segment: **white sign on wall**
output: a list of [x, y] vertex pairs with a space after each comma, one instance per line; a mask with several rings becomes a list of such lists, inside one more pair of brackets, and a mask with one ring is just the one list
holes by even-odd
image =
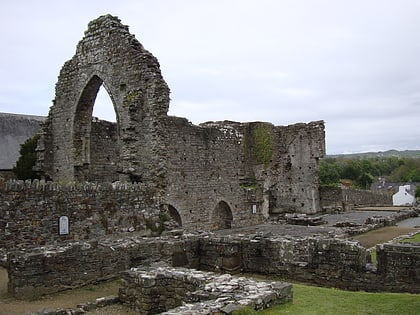
[[257, 206], [256, 205], [252, 205], [252, 213], [255, 214], [256, 214], [257, 210]]
[[59, 235], [68, 235], [69, 233], [69, 218], [66, 216], [62, 216], [59, 218], [58, 227]]

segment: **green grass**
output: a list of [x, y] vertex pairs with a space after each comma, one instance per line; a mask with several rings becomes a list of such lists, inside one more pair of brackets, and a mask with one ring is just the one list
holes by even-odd
[[414, 235], [409, 238], [404, 239], [399, 242], [403, 243], [409, 242], [412, 243], [420, 243], [420, 233], [418, 233]]
[[377, 263], [377, 255], [376, 250], [373, 250], [371, 253], [371, 260], [372, 264], [376, 265]]
[[266, 310], [258, 312], [258, 314], [267, 315], [281, 314], [312, 315], [328, 315], [345, 314], [354, 315], [358, 314], [407, 315], [416, 315], [420, 314], [420, 295], [411, 294], [389, 293], [350, 292], [341, 290], [326, 288], [315, 287], [306, 285], [294, 284], [293, 287], [294, 297], [292, 302], [276, 306]]

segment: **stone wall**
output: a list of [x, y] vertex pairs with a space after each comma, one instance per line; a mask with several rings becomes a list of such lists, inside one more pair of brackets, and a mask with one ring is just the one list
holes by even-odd
[[200, 267], [205, 270], [230, 272], [235, 271], [260, 274], [274, 275], [290, 281], [299, 281], [349, 290], [404, 292], [420, 293], [419, 282], [420, 246], [416, 244], [385, 244], [378, 248], [378, 272], [367, 264], [367, 258], [371, 254], [356, 242], [340, 239], [317, 237], [308, 237], [296, 238], [261, 236], [257, 235], [239, 238], [226, 237], [222, 238], [206, 238], [200, 240]]
[[[31, 181], [0, 181], [0, 194], [3, 201], [0, 205], [0, 236], [0, 246], [7, 248], [41, 245], [64, 240], [84, 240], [102, 236], [131, 232], [154, 234], [167, 228], [181, 225], [188, 230], [210, 230], [251, 225], [265, 222], [269, 215], [276, 215], [279, 209], [292, 211], [313, 212], [319, 208], [317, 193], [306, 194], [310, 190], [315, 191], [315, 180], [306, 189], [304, 180], [298, 181], [285, 190], [281, 178], [287, 175], [287, 168], [291, 172], [308, 172], [303, 178], [310, 177], [316, 166], [309, 163], [293, 162], [290, 167], [272, 166], [266, 169], [249, 163], [243, 158], [244, 150], [237, 141], [251, 141], [245, 137], [234, 134], [234, 128], [224, 133], [217, 129], [209, 127], [196, 127], [186, 124], [183, 128], [189, 131], [184, 134], [190, 135], [184, 146], [177, 146], [177, 142], [184, 141], [181, 137], [167, 145], [172, 154], [165, 196], [156, 195], [155, 185], [150, 183], [84, 183]], [[108, 145], [112, 150], [110, 161], [117, 155], [117, 148], [108, 142], [114, 131], [111, 124], [107, 133], [96, 133], [98, 141], [91, 145], [100, 148]], [[70, 233], [64, 236], [58, 234], [58, 219], [62, 216], [67, 216], [70, 221]], [[110, 164], [104, 170], [99, 162], [91, 164], [90, 168], [96, 168], [111, 178], [112, 172], [106, 173], [116, 165]], [[290, 204], [305, 200], [307, 206], [298, 209]], [[205, 147], [219, 147], [209, 151]], [[96, 161], [97, 157], [92, 156], [90, 161]], [[246, 124], [240, 128], [252, 128]], [[198, 130], [202, 134], [193, 137]], [[228, 155], [234, 159], [226, 159], [224, 155]]]
[[198, 249], [198, 241], [194, 238], [186, 239], [149, 238], [133, 237], [132, 238], [111, 240], [83, 242], [75, 242], [60, 246], [47, 246], [29, 250], [16, 250], [9, 253], [7, 262], [9, 278], [8, 291], [17, 298], [28, 299], [69, 289], [118, 277], [124, 271], [137, 266], [146, 266], [157, 262], [180, 266], [197, 267], [198, 263], [197, 255]]
[[103, 280], [118, 276], [122, 271], [132, 267], [145, 266], [158, 262], [172, 266], [231, 273], [240, 272], [271, 275], [288, 280], [305, 282], [351, 290], [406, 292], [420, 293], [419, 282], [420, 248], [419, 244], [392, 245], [386, 244], [378, 248], [378, 262], [377, 271], [367, 264], [368, 251], [356, 242], [331, 238], [315, 237], [290, 238], [255, 235], [236, 237], [217, 237], [213, 235], [197, 235], [179, 237], [171, 237], [149, 238], [133, 237], [122, 239], [71, 243], [64, 246], [48, 246], [30, 250], [16, 250], [8, 254], [7, 267], [9, 274], [9, 292], [14, 296], [23, 298], [46, 294]]
[[[72, 240], [86, 240], [100, 237], [125, 234], [156, 235], [171, 226], [172, 221], [170, 215], [161, 211], [160, 206], [147, 196], [147, 188], [140, 184], [86, 184], [60, 185], [56, 183], [39, 181], [23, 181], [0, 182], [0, 247], [8, 249], [43, 245]], [[67, 216], [69, 220], [69, 234], [59, 235], [58, 223], [61, 216]]]
[[406, 243], [402, 244], [391, 244], [387, 243], [385, 244], [377, 245], [376, 249], [378, 265], [378, 274], [383, 277], [385, 282], [391, 284], [394, 289], [398, 289], [404, 291], [410, 291], [412, 287], [417, 287], [416, 293], [420, 293], [420, 288], [418, 288], [420, 281], [420, 243], [416, 243], [410, 244]]
[[170, 204], [177, 209], [186, 225], [201, 229], [203, 225], [217, 228], [218, 209], [221, 202], [227, 205], [229, 211], [232, 215], [232, 227], [241, 226], [244, 221], [248, 225], [264, 222], [269, 216], [286, 212], [315, 213], [320, 211], [318, 191], [317, 162], [324, 153], [323, 145], [324, 127], [322, 122], [284, 126], [277, 126], [267, 123], [210, 122], [199, 126], [194, 126], [184, 119], [169, 116], [167, 125], [169, 129], [167, 148], [167, 163], [165, 203]]
[[319, 188], [321, 208], [325, 211], [341, 211], [350, 210], [357, 206], [392, 206], [392, 194], [384, 192], [346, 188], [346, 189], [335, 187], [328, 187], [322, 186]]
[[286, 279], [339, 287], [349, 288], [343, 279], [356, 279], [358, 274], [365, 270], [367, 253], [365, 249], [355, 242], [338, 239], [333, 239], [317, 237], [304, 237], [300, 238], [284, 237], [272, 237], [254, 236], [256, 237], [233, 239], [229, 237], [221, 238], [202, 239], [200, 250], [200, 265], [204, 270], [241, 271], [251, 273], [275, 275]]
[[284, 303], [292, 300], [292, 285], [286, 283], [258, 281], [248, 278], [232, 276], [181, 268], [156, 267], [154, 268], [133, 268], [123, 274], [124, 283], [119, 295], [121, 302], [128, 305], [141, 314], [182, 314], [186, 315], [209, 314], [229, 314], [246, 306], [256, 310], [261, 310], [276, 304]]
[[[84, 165], [85, 169], [83, 171], [87, 174], [84, 176], [87, 181], [95, 182], [98, 175], [102, 180], [104, 182], [113, 182], [118, 181], [119, 164], [118, 162], [120, 151], [118, 139], [118, 134], [117, 125], [114, 123], [106, 121], [94, 119], [91, 124], [91, 134], [88, 162]], [[94, 177], [93, 174], [97, 174]]]
[[[113, 103], [117, 119], [119, 154], [117, 159], [113, 161], [117, 166], [119, 179], [148, 182], [152, 185], [159, 185], [158, 178], [161, 173], [161, 155], [155, 153], [163, 150], [163, 122], [162, 117], [166, 116], [169, 104], [169, 89], [162, 77], [157, 59], [140, 44], [128, 30], [128, 26], [122, 24], [119, 19], [110, 15], [105, 15], [89, 23], [87, 31], [77, 46], [75, 55], [65, 63], [60, 73], [56, 87], [56, 95], [47, 120], [43, 127], [43, 136], [40, 141], [38, 169], [43, 171], [46, 176], [56, 181], [86, 181], [85, 165], [89, 163], [92, 125], [91, 127], [93, 106], [100, 87], [104, 85]], [[97, 175], [97, 181], [103, 181], [99, 173], [93, 173], [94, 168], [88, 178]]]
[[[324, 121], [296, 124], [288, 126], [275, 126], [269, 123], [210, 122], [195, 126], [183, 118], [168, 116], [169, 100], [169, 89], [162, 76], [157, 59], [142, 46], [121, 22], [118, 18], [107, 15], [90, 22], [83, 38], [78, 44], [75, 55], [63, 65], [56, 87], [56, 96], [39, 142], [37, 169], [45, 176], [57, 182], [90, 181], [94, 182], [123, 181], [140, 182], [146, 185], [158, 203], [169, 205], [178, 212], [182, 225], [194, 229], [218, 229], [263, 222], [271, 215], [287, 212], [315, 213], [320, 211], [318, 189], [318, 161], [325, 153]], [[113, 103], [117, 119], [116, 125], [92, 122], [92, 111], [97, 93], [101, 85], [105, 86]]]

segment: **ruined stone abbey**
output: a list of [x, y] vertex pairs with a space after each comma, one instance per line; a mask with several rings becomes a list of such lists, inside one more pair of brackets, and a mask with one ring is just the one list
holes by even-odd
[[[43, 134], [39, 147], [38, 169], [48, 178], [56, 182], [106, 182], [123, 181], [142, 183], [145, 187], [144, 192], [154, 205], [167, 208], [173, 217], [184, 227], [196, 229], [216, 229], [247, 225], [262, 222], [272, 215], [286, 212], [315, 213], [320, 211], [318, 188], [318, 160], [325, 152], [324, 122], [301, 123], [289, 126], [277, 126], [264, 122], [242, 123], [228, 121], [204, 123], [198, 126], [192, 124], [184, 118], [168, 116], [169, 99], [169, 89], [161, 74], [157, 59], [144, 48], [117, 18], [107, 15], [90, 22], [84, 37], [79, 43], [74, 57], [63, 65], [56, 87], [56, 96], [43, 130]], [[101, 85], [105, 87], [113, 103], [117, 119], [116, 123], [91, 119], [96, 96]]]
[[[263, 282], [229, 275], [239, 273], [272, 275], [277, 278], [351, 290], [409, 292], [420, 293], [420, 243], [377, 244], [375, 250], [378, 263], [372, 264], [371, 251], [352, 239], [354, 235], [389, 225], [417, 214], [416, 209], [393, 210], [378, 217], [378, 211], [354, 211], [350, 221], [341, 222], [335, 217], [357, 205], [388, 205], [391, 197], [371, 192], [319, 186], [319, 159], [325, 155], [325, 135], [323, 121], [280, 126], [265, 122], [208, 122], [195, 126], [184, 118], [168, 116], [169, 88], [163, 79], [157, 59], [144, 48], [116, 17], [107, 14], [91, 22], [73, 57], [62, 68], [56, 86], [55, 100], [41, 129], [36, 169], [44, 179], [21, 181], [0, 179], [0, 265], [8, 270], [8, 293], [15, 298], [31, 298], [122, 277], [124, 281], [117, 297], [97, 303], [122, 303], [143, 314], [227, 314], [246, 306], [257, 310], [293, 300], [292, 285], [280, 282]], [[112, 101], [116, 115], [116, 124], [91, 117], [95, 100], [101, 86], [105, 87]], [[62, 310], [48, 314], [84, 314], [78, 305], [79, 310]], [[323, 220], [329, 214], [334, 222]]]

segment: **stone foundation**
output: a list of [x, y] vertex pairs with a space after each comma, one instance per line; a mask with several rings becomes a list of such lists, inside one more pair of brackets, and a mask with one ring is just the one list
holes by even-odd
[[123, 274], [124, 284], [119, 293], [120, 301], [142, 314], [154, 314], [161, 313], [170, 315], [181, 314], [230, 314], [235, 310], [245, 307], [249, 307], [256, 310], [260, 310], [292, 300], [292, 285], [286, 283], [257, 281], [249, 278], [237, 277], [226, 274], [222, 275], [214, 273], [181, 268], [133, 268]]
[[126, 239], [70, 243], [64, 246], [49, 246], [28, 250], [9, 252], [7, 261], [9, 278], [8, 291], [17, 298], [32, 298], [119, 277], [122, 272], [132, 267], [151, 264], [157, 262], [181, 266], [198, 267], [198, 241], [193, 237], [186, 239], [150, 238], [135, 237]]
[[420, 293], [420, 246], [416, 244], [392, 245], [386, 244], [378, 249], [378, 262], [377, 271], [369, 266], [367, 259], [369, 252], [356, 242], [326, 237], [304, 237], [300, 238], [253, 235], [233, 237], [219, 237], [209, 234], [179, 237], [151, 238], [134, 237], [127, 239], [101, 241], [79, 242], [59, 247], [43, 247], [31, 250], [9, 252], [7, 262], [9, 277], [9, 293], [19, 298], [30, 298], [117, 277], [124, 271], [132, 267], [146, 266], [159, 262], [172, 266], [191, 268], [209, 271], [264, 274], [271, 275], [292, 281], [299, 281], [352, 290], [404, 292]]

